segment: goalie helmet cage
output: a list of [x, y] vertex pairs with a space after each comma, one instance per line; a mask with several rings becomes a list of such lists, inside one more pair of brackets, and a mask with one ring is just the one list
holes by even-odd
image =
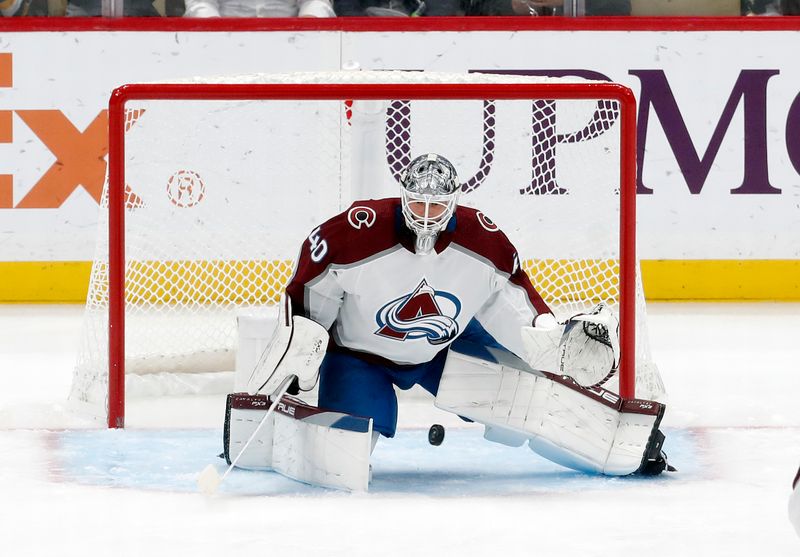
[[[619, 84], [600, 82], [566, 82], [559, 80], [537, 82], [535, 78], [522, 79], [505, 76], [443, 75], [430, 82], [430, 74], [420, 78], [419, 72], [408, 72], [412, 77], [392, 78], [390, 74], [403, 74], [407, 72], [341, 72], [359, 77], [355, 82], [347, 82], [351, 77], [312, 82], [301, 76], [295, 76], [288, 82], [202, 82], [159, 84], [135, 84], [122, 86], [113, 92], [109, 105], [109, 159], [107, 189], [102, 203], [108, 208], [107, 257], [103, 252], [107, 247], [98, 241], [98, 254], [94, 263], [87, 305], [87, 314], [107, 311], [107, 375], [101, 372], [96, 376], [86, 372], [88, 357], [82, 364], [80, 355], [71, 396], [88, 402], [86, 392], [90, 383], [107, 383], [106, 411], [108, 428], [124, 427], [126, 366], [131, 367], [131, 359], [162, 359], [157, 353], [147, 357], [129, 354], [126, 361], [126, 319], [137, 306], [145, 306], [146, 310], [136, 309], [138, 313], [145, 313], [154, 322], [177, 310], [183, 311], [184, 303], [197, 306], [220, 305], [217, 300], [221, 295], [213, 289], [220, 288], [228, 292], [225, 305], [257, 306], [276, 302], [276, 293], [282, 289], [291, 274], [291, 262], [279, 257], [247, 272], [240, 270], [241, 260], [252, 260], [260, 257], [241, 257], [236, 252], [220, 256], [214, 249], [205, 255], [171, 254], [163, 257], [173, 262], [160, 262], [156, 270], [142, 271], [141, 255], [132, 256], [132, 233], [126, 229], [126, 218], [137, 218], [148, 210], [150, 200], [138, 194], [153, 180], [133, 177], [130, 167], [151, 164], [150, 158], [160, 151], [168, 152], [175, 141], [184, 144], [203, 134], [215, 134], [219, 127], [201, 130], [193, 123], [185, 130], [177, 130], [174, 123], [164, 125], [170, 129], [157, 139], [149, 135], [146, 144], [152, 152], [149, 156], [134, 150], [126, 143], [131, 128], [146, 128], [144, 115], [155, 117], [158, 112], [153, 103], [169, 104], [171, 114], [178, 112], [177, 107], [192, 106], [223, 114], [230, 103], [238, 107], [249, 107], [261, 102], [274, 103], [280, 107], [279, 113], [289, 106], [308, 104], [312, 115], [306, 130], [303, 121], [297, 121], [282, 131], [266, 126], [265, 135], [284, 134], [270, 149], [281, 149], [282, 144], [287, 143], [286, 152], [298, 150], [294, 137], [307, 133], [304, 156], [293, 161], [283, 161], [286, 167], [306, 161], [308, 167], [317, 166], [327, 152], [346, 149], [341, 129], [331, 134], [332, 139], [322, 140], [314, 122], [322, 117], [315, 102], [335, 106], [340, 116], [331, 127], [349, 128], [356, 119], [359, 103], [367, 107], [364, 112], [372, 115], [379, 114], [382, 128], [386, 133], [384, 169], [391, 182], [397, 178], [408, 157], [392, 157], [388, 151], [402, 143], [410, 151], [408, 129], [393, 130], [400, 120], [406, 126], [411, 118], [410, 107], [416, 103], [432, 102], [437, 115], [441, 114], [442, 103], [449, 107], [463, 102], [480, 103], [483, 107], [483, 140], [479, 144], [480, 167], [470, 180], [462, 184], [463, 192], [480, 192], [479, 187], [491, 170], [496, 174], [501, 170], [487, 168], [501, 159], [501, 136], [495, 125], [500, 118], [500, 107], [504, 102], [525, 104], [529, 115], [527, 125], [531, 127], [530, 116], [531, 104], [544, 112], [545, 116], [534, 117], [532, 134], [536, 136], [537, 129], [556, 125], [556, 103], [577, 101], [590, 104], [591, 123], [574, 133], [546, 133], [548, 140], [543, 142], [534, 139], [533, 148], [529, 137], [527, 148], [533, 161], [533, 168], [527, 167], [528, 174], [549, 173], [550, 191], [536, 191], [520, 188], [516, 197], [570, 199], [571, 191], [557, 187], [553, 189], [559, 169], [553, 161], [545, 160], [562, 148], [570, 149], [579, 144], [587, 144], [604, 134], [613, 138], [600, 149], [606, 158], [591, 159], [581, 154], [570, 165], [562, 165], [575, 171], [579, 167], [592, 176], [589, 182], [602, 179], [601, 166], [611, 167], [613, 203], [617, 206], [613, 217], [601, 215], [612, 223], [613, 234], [618, 236], [614, 246], [605, 246], [603, 255], [584, 256], [581, 264], [576, 264], [576, 258], [565, 254], [566, 264], [550, 251], [543, 257], [531, 259], [519, 242], [520, 235], [531, 234], [527, 224], [535, 219], [525, 216], [516, 221], [505, 216], [496, 219], [497, 210], [485, 209], [508, 234], [508, 223], [517, 235], [509, 234], [520, 251], [520, 259], [535, 285], [549, 303], [557, 304], [559, 300], [549, 299], [545, 291], [550, 288], [537, 283], [536, 276], [554, 275], [547, 279], [567, 302], [568, 313], [587, 308], [599, 301], [607, 301], [619, 312], [622, 357], [620, 362], [618, 391], [625, 397], [640, 396], [657, 399], [663, 389], [657, 370], [651, 362], [640, 362], [641, 374], [656, 375], [646, 380], [657, 386], [640, 391], [636, 360], [649, 359], [649, 348], [641, 344], [647, 341], [644, 326], [644, 300], [636, 255], [636, 182], [635, 99], [631, 90]], [[159, 191], [168, 193], [171, 210], [182, 211], [199, 203], [207, 193], [201, 176], [187, 163], [177, 162], [175, 168], [181, 169], [159, 182]], [[333, 156], [331, 165], [336, 166], [342, 175], [340, 187], [330, 186], [337, 205], [320, 213], [329, 216], [347, 207], [353, 199], [348, 199], [349, 167], [356, 169], [362, 161]], [[163, 222], [172, 225], [176, 212], [155, 217], [141, 234], [156, 242], [169, 242], [175, 234], [156, 230]], [[246, 282], [263, 282], [269, 284], [270, 294], [256, 296], [257, 300], [246, 300], [248, 285], [237, 284], [237, 277]], [[287, 205], [293, 203], [283, 198], [309, 187], [306, 183], [289, 182], [276, 190], [280, 196], [272, 200]], [[85, 344], [102, 343], [106, 331], [97, 331], [97, 326], [84, 325]], [[226, 258], [237, 261], [237, 269], [229, 275], [219, 276], [218, 260]], [[226, 150], [235, 151], [240, 144], [231, 145], [232, 139], [230, 135], [214, 148], [221, 158]], [[474, 202], [479, 209], [500, 195], [495, 191], [490, 197], [479, 198]], [[287, 239], [297, 247], [314, 225], [303, 224], [305, 232], [301, 237]], [[577, 211], [576, 215], [603, 213], [599, 206]], [[244, 158], [240, 161], [222, 161], [222, 166], [234, 166], [231, 162], [244, 164], [247, 157], [240, 148], [237, 155]], [[191, 336], [195, 329], [183, 323], [179, 336]], [[570, 235], [573, 223], [563, 222], [562, 235]], [[146, 248], [147, 259], [160, 259], [151, 246]], [[197, 276], [196, 272], [214, 286], [194, 284]], [[425, 150], [437, 150], [448, 157], [449, 152], [441, 147], [425, 145]], [[235, 219], [229, 219], [224, 226], [233, 226], [235, 220], [254, 219], [254, 214]], [[461, 160], [456, 157], [455, 162], [463, 181], [464, 175]], [[456, 126], [458, 119], [452, 118], [439, 125]], [[226, 178], [231, 187], [241, 185], [238, 179]], [[297, 194], [301, 198], [293, 202], [300, 206], [310, 198]], [[597, 294], [598, 283], [610, 283], [609, 287], [601, 286], [605, 293]], [[561, 276], [563, 268], [576, 276], [571, 278]], [[263, 238], [249, 238], [249, 244], [262, 243]], [[279, 230], [272, 238], [290, 237]], [[201, 217], [192, 217], [204, 227], [208, 227]], [[551, 154], [536, 153], [537, 145]], [[585, 236], [576, 242], [582, 247], [587, 240]], [[462, 202], [468, 202], [470, 196], [462, 194]], [[415, 146], [413, 155], [424, 152]], [[557, 312], [557, 317], [563, 318], [569, 315]], [[492, 220], [486, 219], [487, 226], [493, 226]], [[251, 143], [258, 143], [259, 138], [251, 138]], [[395, 126], [389, 123], [389, 118], [394, 118]], [[202, 363], [196, 370], [206, 370]], [[223, 200], [230, 203], [231, 194]], [[598, 121], [598, 114], [607, 121]], [[581, 293], [588, 283], [587, 293]], [[316, 159], [308, 165], [308, 158]], [[614, 134], [605, 133], [614, 128]], [[512, 206], [519, 201], [510, 200]], [[187, 264], [193, 271], [186, 271]], [[205, 160], [212, 158], [206, 153]], [[183, 270], [176, 269], [182, 264]]]

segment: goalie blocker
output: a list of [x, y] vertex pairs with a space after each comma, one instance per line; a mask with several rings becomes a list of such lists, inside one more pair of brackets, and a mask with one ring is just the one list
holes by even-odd
[[495, 362], [458, 352], [454, 347], [448, 355], [435, 403], [440, 408], [485, 425], [485, 439], [512, 446], [520, 446], [527, 442], [533, 451], [552, 461], [575, 470], [613, 475], [643, 474], [654, 475], [669, 469], [661, 449], [665, 437], [658, 429], [666, 406], [655, 401], [625, 399], [600, 387], [583, 387], [570, 377], [534, 370], [509, 353], [491, 349], [490, 353]]
[[290, 387], [290, 394], [297, 394], [299, 390], [308, 391], [314, 388], [319, 376], [319, 366], [326, 353], [329, 336], [327, 330], [318, 323], [303, 316], [292, 315], [291, 302], [289, 296], [284, 296], [279, 308], [278, 320], [271, 338], [254, 367], [247, 382], [247, 392], [252, 395], [263, 393], [272, 394], [286, 377], [294, 375], [297, 384]]

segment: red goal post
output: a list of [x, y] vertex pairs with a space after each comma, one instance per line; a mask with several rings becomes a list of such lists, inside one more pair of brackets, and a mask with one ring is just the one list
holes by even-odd
[[636, 341], [637, 297], [641, 297], [636, 248], [636, 101], [630, 89], [616, 83], [523, 83], [444, 83], [193, 83], [124, 85], [113, 92], [109, 105], [108, 224], [108, 373], [107, 424], [113, 428], [124, 427], [125, 406], [126, 348], [126, 275], [126, 213], [131, 210], [130, 189], [126, 189], [126, 134], [130, 106], [144, 100], [192, 101], [364, 101], [392, 99], [437, 101], [484, 100], [502, 101], [543, 100], [608, 100], [618, 105], [619, 179], [618, 309], [621, 325], [620, 336], [622, 355], [619, 372], [619, 391], [622, 396], [633, 397], [636, 393]]

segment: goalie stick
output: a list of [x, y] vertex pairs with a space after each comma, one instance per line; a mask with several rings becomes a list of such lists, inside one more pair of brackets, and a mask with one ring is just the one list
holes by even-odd
[[276, 409], [283, 396], [287, 393], [292, 383], [295, 379], [295, 375], [289, 375], [283, 381], [274, 395], [275, 398], [258, 425], [248, 439], [240, 452], [232, 461], [221, 477], [213, 464], [209, 464], [199, 475], [197, 481], [198, 486], [201, 492], [209, 496], [214, 495], [217, 491], [220, 485], [230, 473], [237, 464], [242, 455], [246, 452], [249, 446], [256, 437], [261, 429]]

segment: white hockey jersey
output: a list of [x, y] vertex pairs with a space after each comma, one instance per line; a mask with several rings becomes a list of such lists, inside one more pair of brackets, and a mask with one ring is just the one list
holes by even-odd
[[538, 314], [550, 311], [522, 269], [515, 249], [505, 235], [487, 216], [471, 208], [459, 207], [429, 255], [417, 255], [414, 249], [415, 236], [405, 225], [397, 198], [356, 202], [347, 210], [317, 227], [303, 244], [295, 273], [287, 288], [294, 312], [312, 319], [331, 330], [331, 338], [337, 347], [402, 365], [427, 363], [462, 333], [473, 318], [504, 347], [518, 355], [525, 355], [519, 328], [531, 324]]

